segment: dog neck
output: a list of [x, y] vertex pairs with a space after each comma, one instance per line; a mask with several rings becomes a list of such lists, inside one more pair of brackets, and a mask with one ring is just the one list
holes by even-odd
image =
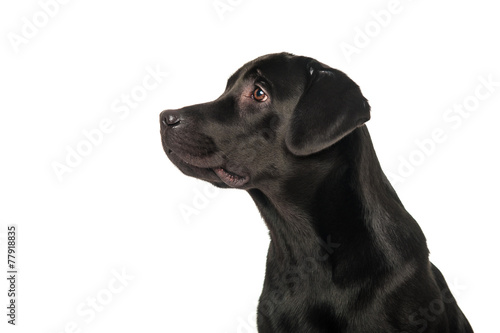
[[[427, 260], [428, 254], [425, 239], [418, 225], [404, 208], [397, 195], [382, 171], [376, 155], [366, 126], [362, 126], [352, 132], [327, 150], [314, 156], [316, 168], [312, 170], [307, 167], [306, 160], [297, 160], [294, 176], [284, 177], [290, 181], [262, 189], [253, 189], [249, 191], [269, 229], [271, 241], [268, 256], [268, 270], [287, 272], [291, 266], [313, 261], [319, 266], [325, 269], [341, 280], [346, 279], [366, 278], [375, 272], [388, 271], [404, 262], [416, 260]], [[377, 268], [371, 263], [378, 263]]]

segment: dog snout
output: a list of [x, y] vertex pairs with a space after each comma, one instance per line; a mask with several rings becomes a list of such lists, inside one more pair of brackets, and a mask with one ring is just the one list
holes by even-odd
[[160, 113], [160, 121], [163, 126], [174, 126], [179, 125], [181, 121], [180, 114], [178, 110], [166, 110]]

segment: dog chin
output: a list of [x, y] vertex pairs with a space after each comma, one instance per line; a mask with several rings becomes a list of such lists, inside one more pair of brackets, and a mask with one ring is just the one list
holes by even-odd
[[241, 188], [249, 182], [249, 176], [245, 174], [237, 173], [222, 166], [213, 166], [216, 162], [212, 161], [204, 167], [205, 161], [198, 161], [192, 157], [184, 158], [165, 145], [164, 146], [164, 150], [167, 156], [174, 165], [182, 172], [186, 175], [210, 182], [211, 183], [218, 187], [225, 188]]
[[182, 159], [175, 153], [171, 150], [169, 148], [166, 152], [168, 157], [173, 164], [183, 173], [188, 176], [211, 182], [220, 182], [220, 180], [211, 168], [203, 168], [192, 165], [186, 162]]
[[165, 151], [171, 162], [183, 173], [188, 176], [203, 180], [211, 183], [215, 186], [221, 188], [242, 188], [249, 180], [249, 176], [246, 175], [242, 176], [227, 170], [222, 167], [210, 168], [211, 167], [206, 168], [195, 166], [187, 162], [170, 149], [166, 148]]

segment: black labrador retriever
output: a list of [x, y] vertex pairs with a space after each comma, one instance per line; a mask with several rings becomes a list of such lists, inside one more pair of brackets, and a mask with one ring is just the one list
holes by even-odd
[[331, 68], [311, 58], [281, 53], [263, 56], [246, 64], [230, 77], [224, 92], [216, 101], [162, 112], [160, 116], [162, 143], [167, 156], [184, 174], [207, 181], [219, 187], [245, 189], [254, 200], [269, 230], [271, 239], [267, 259], [265, 281], [259, 303], [257, 321], [259, 332], [337, 332], [380, 333], [427, 332], [451, 333], [474, 332], [458, 306], [439, 270], [429, 262], [426, 240], [418, 224], [406, 210], [382, 170], [374, 150], [365, 122], [370, 119], [370, 107], [357, 85], [341, 71]]

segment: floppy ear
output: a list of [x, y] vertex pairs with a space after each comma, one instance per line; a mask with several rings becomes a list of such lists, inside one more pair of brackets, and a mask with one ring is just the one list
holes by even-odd
[[286, 145], [293, 154], [301, 156], [309, 155], [320, 151], [334, 144], [355, 129], [370, 119], [370, 107], [367, 100], [363, 96], [357, 84], [341, 71], [329, 67], [312, 59], [307, 65], [309, 81], [292, 115], [286, 138]]

